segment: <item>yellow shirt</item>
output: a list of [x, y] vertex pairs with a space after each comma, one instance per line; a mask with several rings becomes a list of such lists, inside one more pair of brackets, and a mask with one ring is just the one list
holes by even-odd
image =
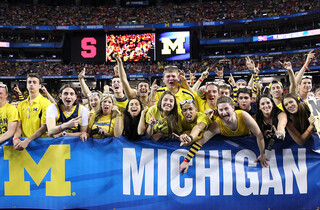
[[8, 128], [8, 124], [9, 122], [18, 121], [18, 112], [16, 107], [6, 102], [4, 106], [0, 108], [0, 136], [6, 132], [7, 132]]
[[284, 112], [283, 106], [282, 103], [279, 103], [277, 106], [280, 110]]
[[[185, 89], [180, 87], [178, 92], [175, 95], [177, 103], [178, 108], [178, 112], [180, 115], [181, 111], [180, 102], [187, 99], [194, 99], [197, 107], [198, 107], [198, 98], [194, 94], [189, 91]], [[155, 97], [156, 103], [158, 102], [162, 94], [166, 91], [168, 91], [168, 89], [167, 87], [164, 87], [157, 89]]]
[[[93, 113], [89, 121], [89, 128], [91, 128], [91, 130], [98, 128], [96, 127], [101, 127], [105, 129], [111, 136], [114, 136], [114, 127], [116, 120], [116, 118], [113, 118], [111, 121], [111, 115], [105, 115], [107, 116], [102, 115], [96, 122], [94, 122], [96, 115], [97, 114]], [[96, 134], [91, 137], [95, 138], [104, 138], [103, 136], [99, 134]]]
[[202, 122], [203, 123], [207, 124], [206, 125], [205, 129], [199, 134], [197, 138], [193, 139], [195, 140], [200, 139], [202, 136], [205, 130], [207, 130], [208, 126], [210, 125], [212, 121], [208, 118], [210, 117], [208, 116], [203, 113], [197, 112], [197, 119], [193, 122], [189, 123], [183, 116], [182, 121], [183, 122], [181, 122], [184, 133], [189, 134], [190, 134], [193, 128], [193, 127]]
[[116, 98], [117, 105], [119, 109], [120, 112], [123, 113], [127, 105], [129, 100], [128, 99], [125, 95], [123, 98]]
[[[148, 123], [151, 117], [150, 113], [155, 117], [156, 121], [156, 123], [153, 128], [154, 129], [154, 133], [159, 133], [159, 132], [163, 133], [167, 133], [168, 135], [168, 126], [167, 117], [162, 117], [161, 114], [156, 105], [153, 105], [155, 106], [151, 106], [148, 110], [148, 112], [146, 115], [146, 123]], [[178, 115], [178, 126], [177, 131], [180, 132], [182, 131], [181, 122], [181, 117], [182, 116]]]
[[[22, 137], [29, 137], [35, 133], [40, 127], [42, 124], [46, 125], [46, 110], [47, 108], [51, 103], [48, 99], [39, 94], [33, 101], [31, 105], [29, 105], [29, 100], [30, 96], [25, 100], [19, 103], [18, 106], [18, 111], [19, 121], [22, 121]], [[47, 134], [42, 135], [42, 137], [48, 136], [47, 135]]]
[[218, 124], [220, 129], [221, 135], [229, 137], [235, 137], [240, 136], [251, 135], [251, 132], [248, 127], [247, 127], [243, 117], [242, 110], [237, 110], [235, 111], [237, 116], [238, 126], [236, 130], [234, 131], [227, 127], [219, 116], [218, 118], [217, 116], [216, 120]]
[[[206, 100], [200, 98], [198, 101], [199, 106], [198, 111], [198, 112], [205, 113], [206, 110], [209, 109], [213, 109], [211, 108], [210, 108]], [[216, 119], [218, 116], [214, 114], [213, 117], [213, 119]], [[214, 109], [216, 113], [217, 108], [215, 107]]]

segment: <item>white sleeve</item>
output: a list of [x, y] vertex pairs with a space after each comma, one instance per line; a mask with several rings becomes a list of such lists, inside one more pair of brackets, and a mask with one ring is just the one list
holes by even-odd
[[51, 118], [52, 118], [56, 119], [58, 116], [58, 111], [54, 103], [53, 103], [49, 105], [46, 111], [46, 119]]
[[89, 110], [84, 106], [80, 106], [81, 108], [80, 112], [81, 116], [81, 124], [79, 125], [83, 126], [87, 126], [88, 124], [88, 120]]

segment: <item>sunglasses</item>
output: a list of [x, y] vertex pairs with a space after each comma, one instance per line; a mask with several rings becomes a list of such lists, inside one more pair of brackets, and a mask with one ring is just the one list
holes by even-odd
[[217, 82], [206, 82], [206, 86], [210, 85], [214, 85], [218, 87], [220, 84]]
[[0, 87], [7, 89], [6, 90], [6, 92], [8, 92], [8, 88], [6, 84], [0, 83]]
[[252, 87], [248, 86], [241, 86], [237, 89], [247, 89], [252, 90]]
[[193, 99], [188, 99], [184, 100], [180, 102], [180, 106], [181, 106], [187, 103], [194, 103], [195, 105], [195, 103]]
[[311, 79], [312, 81], [312, 76], [306, 75], [302, 77], [302, 79], [306, 79], [304, 78]]

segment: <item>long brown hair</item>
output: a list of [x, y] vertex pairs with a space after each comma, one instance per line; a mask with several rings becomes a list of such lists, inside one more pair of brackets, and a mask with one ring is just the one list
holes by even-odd
[[[284, 95], [282, 99], [283, 108], [287, 115], [288, 119], [289, 120], [293, 123], [294, 127], [300, 132], [300, 134], [304, 133], [307, 129], [309, 125], [309, 123], [308, 118], [309, 118], [311, 113], [306, 103], [301, 102], [297, 95], [292, 93], [288, 93]], [[286, 98], [291, 98], [295, 100], [297, 102], [298, 106], [298, 112], [294, 114], [288, 112], [284, 105], [284, 99]]]
[[169, 113], [167, 116], [168, 132], [168, 134], [172, 134], [173, 132], [177, 133], [178, 131], [178, 119], [179, 115], [178, 114], [178, 110], [176, 98], [174, 94], [169, 91], [165, 91], [161, 96], [157, 104], [157, 107], [160, 112], [164, 111], [163, 110], [161, 106], [162, 101], [165, 95], [168, 95], [166, 94], [173, 96], [174, 100], [174, 104], [173, 108]]

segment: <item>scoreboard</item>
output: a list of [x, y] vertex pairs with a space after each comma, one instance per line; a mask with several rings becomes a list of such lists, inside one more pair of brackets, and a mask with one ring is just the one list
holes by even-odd
[[71, 62], [95, 63], [100, 64], [106, 62], [115, 62], [112, 56], [113, 52], [118, 52], [122, 58], [124, 62], [128, 61], [132, 62], [139, 61], [183, 60], [191, 59], [191, 38], [190, 31], [174, 31], [150, 32], [143, 32], [139, 33], [135, 32], [132, 33], [124, 32], [103, 33], [95, 31], [85, 33], [81, 32], [75, 33], [70, 37], [71, 41], [70, 49], [69, 51], [71, 55]]

